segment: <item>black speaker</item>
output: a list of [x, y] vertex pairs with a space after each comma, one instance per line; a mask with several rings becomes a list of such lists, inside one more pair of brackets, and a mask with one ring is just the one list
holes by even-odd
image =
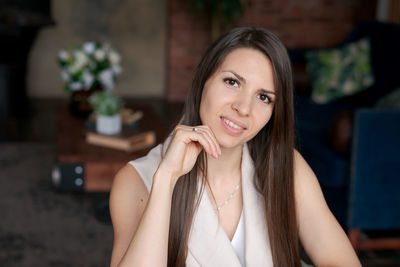
[[54, 166], [52, 172], [52, 183], [55, 188], [61, 191], [68, 192], [84, 192], [84, 181], [85, 173], [84, 164], [78, 163], [59, 163]]

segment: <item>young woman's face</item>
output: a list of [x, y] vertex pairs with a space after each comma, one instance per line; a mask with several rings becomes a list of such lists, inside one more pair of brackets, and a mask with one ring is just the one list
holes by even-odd
[[258, 50], [247, 48], [238, 48], [229, 53], [221, 65], [205, 83], [200, 106], [200, 117], [203, 124], [209, 126], [214, 133], [218, 142], [221, 147], [232, 148], [242, 144], [252, 139], [269, 121], [273, 110], [275, 98], [275, 90], [272, 67], [269, 59]]

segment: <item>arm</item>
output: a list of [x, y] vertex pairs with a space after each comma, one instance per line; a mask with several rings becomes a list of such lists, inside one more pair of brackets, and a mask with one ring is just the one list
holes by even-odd
[[[171, 202], [173, 189], [170, 185], [165, 173], [163, 173], [163, 179], [158, 179], [161, 172], [157, 171], [154, 177], [154, 181], [150, 195], [147, 191], [138, 174], [130, 177], [117, 175], [115, 189], [113, 184], [112, 198], [110, 198], [111, 206], [110, 206], [113, 222], [115, 236], [112, 260], [112, 266], [165, 266], [167, 261], [168, 234], [169, 226]], [[147, 194], [143, 194], [142, 189], [129, 186], [129, 182], [120, 182], [125, 178], [132, 180], [140, 181]], [[124, 197], [124, 190], [127, 194]]]
[[134, 167], [128, 164], [119, 171], [115, 177], [113, 183], [110, 196], [110, 212], [112, 220], [114, 232], [114, 238], [111, 262], [110, 266], [114, 267], [118, 265], [125, 253], [139, 224], [141, 218], [148, 201], [149, 195], [146, 187], [138, 173]]
[[314, 173], [299, 153], [296, 150], [294, 156], [295, 172], [294, 176], [295, 182], [295, 192], [298, 226], [300, 239], [306, 252], [316, 266], [361, 266], [359, 261], [345, 233], [330, 211], [323, 196], [321, 189]]
[[135, 169], [129, 165], [123, 168], [116, 176], [113, 185], [110, 198], [110, 208], [115, 235], [111, 266], [167, 266], [168, 239], [171, 203], [173, 190], [178, 178], [190, 171], [193, 167], [199, 154], [203, 148], [210, 154], [217, 155], [219, 147], [216, 142], [215, 138], [206, 126], [200, 127], [201, 131], [192, 131], [192, 127], [184, 126], [178, 126], [175, 131], [167, 150], [153, 178], [152, 190], [148, 194], [146, 188]]

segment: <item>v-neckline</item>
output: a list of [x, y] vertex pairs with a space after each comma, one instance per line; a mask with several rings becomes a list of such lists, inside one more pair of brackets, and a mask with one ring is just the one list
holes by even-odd
[[[242, 219], [243, 215], [243, 209], [244, 205], [243, 200], [243, 195], [242, 198], [242, 208], [241, 210], [239, 219], [236, 225], [236, 228], [231, 240], [226, 232], [224, 228], [220, 222], [219, 217], [216, 210], [215, 209], [210, 197], [208, 193], [207, 188], [204, 188], [203, 197], [204, 195], [207, 200], [207, 201], [211, 206], [214, 213], [213, 213], [218, 223], [218, 225], [224, 232], [229, 242], [232, 242], [238, 230], [238, 228]], [[243, 182], [241, 179], [241, 187]], [[242, 194], [244, 193], [242, 192], [241, 192]]]
[[[207, 192], [203, 191], [200, 203], [195, 215], [190, 235], [189, 244], [189, 254], [188, 263], [192, 264], [195, 262], [200, 266], [228, 266], [237, 267], [241, 266], [240, 262], [236, 254], [228, 237], [220, 224]], [[242, 210], [245, 235], [245, 262], [246, 266], [272, 266], [272, 258], [269, 244], [267, 228], [265, 226], [265, 214], [263, 206], [263, 200], [254, 186], [254, 168], [246, 143], [243, 152], [241, 169], [242, 175], [242, 186], [243, 206]], [[201, 187], [201, 179], [199, 179], [199, 184]], [[198, 266], [189, 264], [188, 266]]]
[[236, 225], [236, 229], [232, 237], [232, 240], [230, 240], [231, 244], [232, 244], [235, 239], [235, 237], [237, 237], [239, 231], [241, 231], [241, 228], [245, 229], [242, 226], [244, 218], [243, 220], [244, 213], [243, 215], [243, 207], [241, 213], [237, 226]]
[[[236, 228], [232, 236], [232, 239], [230, 239], [228, 234], [221, 223], [219, 219], [218, 211], [214, 208], [214, 205], [208, 192], [210, 191], [212, 195], [211, 187], [209, 184], [209, 190], [207, 190], [207, 185], [203, 185], [202, 180], [203, 179], [199, 179], [199, 184], [200, 186], [204, 186], [204, 190], [203, 195], [205, 194], [206, 197], [208, 201], [211, 206], [218, 223], [218, 226], [222, 228], [225, 234], [229, 241], [230, 243], [234, 239], [243, 216], [244, 201], [243, 194], [243, 159], [244, 149], [248, 149], [247, 148], [246, 144], [242, 146], [242, 151], [240, 165], [240, 188], [241, 200], [241, 209], [239, 218], [236, 224]], [[217, 203], [214, 204], [218, 205]]]

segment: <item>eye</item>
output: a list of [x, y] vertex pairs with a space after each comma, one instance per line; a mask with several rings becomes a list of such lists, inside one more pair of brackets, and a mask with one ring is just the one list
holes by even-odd
[[266, 94], [262, 93], [261, 93], [257, 95], [257, 99], [258, 98], [265, 103], [268, 104], [272, 103], [272, 101], [270, 97]]
[[236, 79], [232, 78], [225, 78], [223, 81], [230, 86], [239, 87], [239, 83]]

